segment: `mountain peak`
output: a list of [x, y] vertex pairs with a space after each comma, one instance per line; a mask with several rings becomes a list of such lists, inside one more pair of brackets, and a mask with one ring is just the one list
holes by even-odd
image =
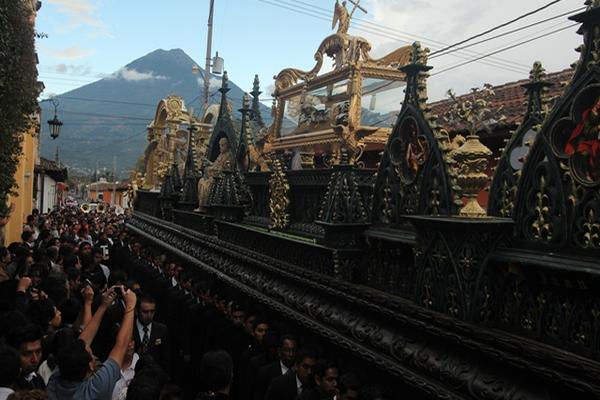
[[158, 74], [168, 76], [184, 73], [191, 73], [191, 67], [197, 63], [181, 49], [177, 48], [172, 50], [157, 49], [133, 61], [124, 67], [128, 69], [135, 69], [139, 71], [152, 71]]
[[[171, 50], [158, 49], [138, 58], [117, 71], [111, 76], [73, 90], [64, 97], [58, 94], [57, 99], [61, 101], [60, 118], [64, 123], [61, 135], [62, 142], [69, 145], [61, 145], [61, 159], [71, 167], [94, 168], [96, 161], [103, 163], [116, 158], [119, 169], [130, 169], [142, 155], [146, 144], [147, 130], [146, 126], [152, 121], [158, 102], [169, 95], [174, 93], [184, 98], [187, 106], [200, 104], [203, 92], [197, 76], [192, 71], [192, 66], [197, 63], [181, 49], [176, 48]], [[241, 108], [244, 91], [230, 80], [228, 98], [233, 105], [234, 110]], [[44, 123], [42, 136], [42, 157], [53, 157], [55, 146], [50, 141], [50, 136]], [[43, 117], [52, 115], [53, 111], [49, 103], [42, 103]], [[251, 88], [251, 76], [238, 78], [243, 82], [242, 87]], [[270, 117], [270, 108], [261, 105], [264, 118], [268, 121]], [[220, 93], [214, 89], [214, 95], [210, 98], [211, 103], [219, 103]], [[237, 112], [233, 117], [240, 118]]]

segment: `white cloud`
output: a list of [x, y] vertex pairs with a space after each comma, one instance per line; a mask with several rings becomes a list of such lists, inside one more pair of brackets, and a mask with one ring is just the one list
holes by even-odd
[[86, 26], [94, 29], [89, 33], [89, 37], [94, 38], [113, 38], [113, 34], [109, 33], [104, 22], [98, 17], [98, 8], [92, 0], [47, 0], [49, 4], [56, 6], [59, 13], [66, 15], [69, 19], [66, 25], [62, 26], [62, 30], [66, 32], [70, 31], [80, 26]]
[[69, 16], [80, 24], [84, 24], [99, 27], [104, 26], [103, 22], [95, 16], [97, 8], [91, 1], [87, 0], [47, 0], [49, 4], [57, 5], [58, 11]]
[[[459, 0], [434, 1], [430, 0], [366, 0], [361, 3], [369, 12], [367, 16], [357, 11], [357, 18], [369, 21], [369, 30], [379, 29], [379, 34], [364, 32], [358, 24], [351, 25], [350, 33], [364, 37], [373, 44], [372, 57], [381, 57], [399, 47], [418, 41], [433, 51], [486, 30], [546, 4], [545, 0], [506, 0], [502, 2]], [[538, 31], [551, 31], [558, 28], [556, 23], [569, 24], [565, 15], [560, 19], [473, 47], [468, 50], [430, 59], [429, 64], [434, 67], [428, 82], [430, 101], [442, 99], [449, 88], [453, 88], [458, 94], [466, 93], [471, 87], [481, 87], [484, 82], [498, 84], [528, 78], [528, 73], [534, 61], [541, 60], [548, 71], [557, 71], [568, 67], [579, 56], [571, 50], [581, 44], [581, 39], [576, 33], [576, 27], [567, 30], [473, 63], [436, 75], [440, 71], [448, 67], [524, 40]], [[573, 4], [560, 3], [487, 36], [481, 39], [566, 12], [573, 8]]]
[[47, 50], [50, 55], [56, 58], [69, 59], [77, 59], [87, 57], [93, 55], [96, 51], [93, 49], [83, 49], [76, 45], [64, 49], [60, 49], [56, 50], [49, 49]]
[[120, 69], [116, 72], [106, 77], [108, 79], [123, 79], [129, 81], [159, 80], [163, 80], [168, 79], [166, 76], [156, 75], [152, 71], [144, 72], [138, 71], [135, 69], [129, 69], [125, 67]]
[[[211, 76], [209, 83], [209, 90], [210, 92], [214, 92], [219, 89], [220, 89], [222, 85], [222, 81], [221, 77], [219, 77]], [[204, 78], [198, 76], [197, 81], [199, 87], [202, 88], [204, 87]]]
[[58, 73], [85, 76], [89, 75], [91, 72], [91, 67], [84, 65], [80, 65], [66, 64], [62, 63], [54, 66], [54, 70]]

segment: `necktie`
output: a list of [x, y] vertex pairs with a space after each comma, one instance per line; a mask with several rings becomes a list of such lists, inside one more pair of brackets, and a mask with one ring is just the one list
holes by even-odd
[[141, 352], [142, 354], [146, 352], [148, 347], [149, 342], [148, 327], [144, 325], [143, 330], [144, 334], [142, 340]]

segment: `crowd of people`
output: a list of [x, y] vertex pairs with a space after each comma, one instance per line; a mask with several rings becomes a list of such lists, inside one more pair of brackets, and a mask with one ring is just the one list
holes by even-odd
[[0, 248], [0, 399], [125, 399], [129, 400], [176, 399], [302, 400], [323, 399], [347, 400], [384, 398], [375, 388], [362, 385], [358, 374], [342, 367], [340, 360], [327, 355], [288, 321], [279, 320], [257, 305], [204, 276], [202, 272], [168, 256], [154, 246], [144, 243], [129, 233], [125, 224], [126, 216], [111, 212], [86, 214], [75, 208], [65, 208], [46, 214], [33, 213], [23, 227], [22, 240]]

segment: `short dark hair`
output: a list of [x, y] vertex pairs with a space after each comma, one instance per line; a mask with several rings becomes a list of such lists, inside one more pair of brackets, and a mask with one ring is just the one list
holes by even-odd
[[80, 339], [74, 339], [69, 343], [64, 345], [57, 355], [57, 363], [62, 379], [75, 382], [82, 381], [85, 377], [88, 371], [90, 361], [92, 360], [90, 355], [86, 350], [84, 341]]
[[2, 246], [0, 248], [0, 258], [3, 258], [10, 254], [9, 250], [6, 247]]
[[31, 302], [28, 308], [27, 313], [31, 321], [40, 327], [44, 332], [48, 329], [50, 321], [54, 318], [55, 314], [55, 302], [50, 298]]
[[72, 254], [65, 254], [64, 258], [63, 259], [63, 266], [65, 270], [71, 268], [76, 268], [76, 266], [78, 262], [78, 258], [76, 255]]
[[295, 362], [296, 363], [300, 363], [304, 360], [308, 358], [316, 359], [316, 355], [315, 351], [309, 348], [302, 348], [296, 353]]
[[10, 387], [17, 378], [20, 372], [20, 358], [19, 354], [16, 350], [11, 347], [7, 346], [0, 346], [0, 387]]
[[108, 286], [111, 287], [118, 284], [123, 284], [127, 282], [127, 274], [125, 271], [121, 270], [114, 270], [110, 272], [108, 279]]
[[277, 333], [271, 330], [269, 330], [266, 334], [263, 340], [263, 347], [266, 349], [275, 349], [279, 347], [279, 337]]
[[201, 360], [201, 365], [200, 369], [202, 380], [207, 390], [220, 390], [225, 389], [230, 386], [233, 373], [233, 364], [231, 356], [225, 350], [217, 350], [205, 353]]
[[297, 339], [294, 335], [290, 334], [285, 334], [281, 336], [279, 340], [279, 346], [282, 347], [283, 347], [285, 341], [287, 340], [295, 342], [297, 345], [298, 341]]
[[81, 271], [76, 268], [66, 268], [65, 266], [65, 272], [69, 281], [75, 281], [79, 278], [81, 277]]
[[252, 323], [252, 330], [254, 331], [257, 327], [258, 325], [263, 324], [269, 325], [269, 323], [267, 319], [265, 317], [261, 316], [257, 316], [253, 322]]
[[10, 331], [7, 339], [7, 343], [15, 349], [20, 350], [22, 344], [27, 343], [34, 342], [42, 339], [42, 331], [39, 326], [29, 323], [24, 325], [15, 327]]
[[331, 361], [326, 359], [319, 359], [315, 366], [315, 376], [324, 377], [328, 369], [336, 369], [337, 371], [337, 365]]
[[22, 241], [26, 242], [27, 241], [33, 236], [33, 232], [27, 230], [22, 232], [21, 237]]
[[142, 302], [154, 304], [156, 304], [155, 298], [150, 295], [145, 293], [144, 293], [138, 298], [137, 305], [140, 306]]
[[351, 372], [348, 372], [341, 376], [339, 380], [339, 386], [340, 394], [344, 394], [351, 390], [359, 392], [361, 388], [361, 383], [357, 375]]
[[59, 308], [62, 314], [62, 320], [63, 324], [73, 324], [77, 319], [81, 311], [82, 305], [80, 301], [75, 297], [70, 297], [60, 304]]

